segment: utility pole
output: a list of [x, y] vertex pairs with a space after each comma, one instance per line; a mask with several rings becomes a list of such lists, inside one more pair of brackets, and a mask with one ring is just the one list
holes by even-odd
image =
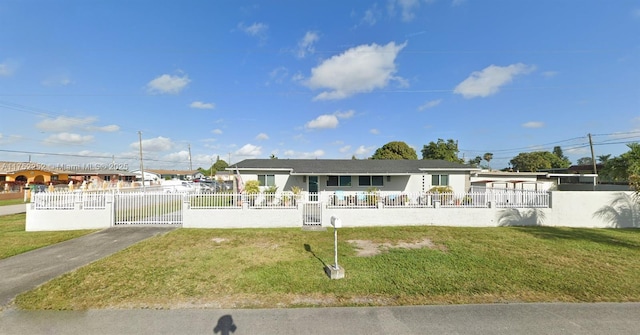
[[591, 154], [593, 169], [594, 174], [597, 174], [597, 169], [593, 146], [592, 137], [590, 133], [589, 132], [588, 137], [590, 146]]
[[191, 148], [189, 143], [188, 145], [188, 150], [189, 166], [189, 171], [193, 171], [192, 165]]
[[139, 139], [139, 149], [140, 163], [140, 167], [142, 179], [142, 183], [143, 191], [145, 191], [145, 179], [143, 161], [142, 141], [141, 135], [141, 131], [138, 131]]

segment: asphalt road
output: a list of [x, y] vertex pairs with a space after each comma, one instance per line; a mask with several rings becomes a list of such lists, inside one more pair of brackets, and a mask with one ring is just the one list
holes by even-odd
[[279, 334], [283, 335], [342, 334], [364, 335], [383, 334], [601, 334], [638, 334], [640, 327], [640, 304], [604, 303], [600, 304], [513, 304], [467, 305], [347, 308], [256, 309], [252, 310], [183, 309], [173, 310], [100, 310], [78, 311], [24, 311], [8, 310], [0, 313], [0, 334], [212, 334]]
[[0, 216], [3, 215], [8, 215], [12, 214], [25, 213], [26, 211], [26, 204], [16, 204], [18, 205], [14, 205], [0, 206]]

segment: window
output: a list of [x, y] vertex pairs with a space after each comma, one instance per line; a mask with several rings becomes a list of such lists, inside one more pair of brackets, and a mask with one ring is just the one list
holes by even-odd
[[359, 186], [383, 186], [383, 182], [384, 178], [383, 176], [359, 176]]
[[328, 176], [327, 179], [327, 186], [351, 186], [351, 176]]
[[269, 187], [271, 186], [275, 186], [275, 175], [258, 175], [258, 180], [260, 184], [260, 186], [265, 186]]
[[449, 175], [432, 175], [432, 186], [448, 186], [449, 184]]

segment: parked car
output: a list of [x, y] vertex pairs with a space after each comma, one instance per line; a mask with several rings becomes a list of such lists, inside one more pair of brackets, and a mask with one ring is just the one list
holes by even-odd
[[191, 192], [196, 192], [197, 190], [192, 183], [186, 181], [180, 180], [166, 180], [162, 181], [161, 185], [164, 192], [168, 193]]

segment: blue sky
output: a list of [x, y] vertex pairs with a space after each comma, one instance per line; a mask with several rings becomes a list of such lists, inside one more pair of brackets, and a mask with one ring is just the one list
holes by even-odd
[[119, 161], [137, 169], [140, 130], [146, 168], [189, 169], [189, 148], [193, 168], [210, 166], [217, 156], [232, 163], [248, 158], [337, 158], [369, 158], [377, 148], [391, 141], [404, 141], [419, 152], [424, 145], [439, 138], [458, 140], [461, 158], [469, 159], [492, 151], [492, 168], [503, 168], [520, 152], [548, 150], [559, 144], [572, 161], [590, 155], [587, 134], [593, 134], [595, 156], [627, 152], [626, 143], [640, 140], [640, 1], [558, 0], [506, 0], [260, 1], [226, 1], [66, 0], [54, 1], [8, 0], [0, 3], [0, 160], [65, 164]]

